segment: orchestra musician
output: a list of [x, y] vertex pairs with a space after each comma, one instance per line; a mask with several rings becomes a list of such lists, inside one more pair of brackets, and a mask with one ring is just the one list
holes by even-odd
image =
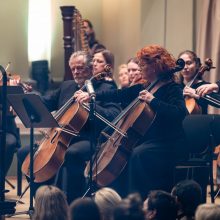
[[[132, 153], [127, 166], [128, 171], [127, 184], [129, 181], [129, 192], [138, 191], [144, 199], [146, 198], [149, 191], [155, 189], [171, 190], [173, 182], [173, 172], [175, 156], [175, 152], [182, 148], [185, 139], [182, 124], [183, 120], [187, 114], [187, 111], [184, 100], [181, 87], [174, 80], [173, 74], [171, 73], [176, 64], [173, 56], [164, 48], [158, 45], [151, 45], [145, 47], [138, 51], [137, 55], [141, 69], [142, 78], [152, 83], [158, 79], [162, 79], [149, 91], [145, 90], [145, 86], [142, 84], [137, 84], [128, 88], [105, 92], [97, 93], [95, 98], [98, 100], [113, 100], [117, 102], [125, 99], [130, 102], [138, 97], [141, 101], [146, 103], [155, 112], [155, 117], [150, 127], [142, 138], [138, 142]], [[74, 94], [79, 103], [87, 102], [90, 100], [88, 93], [84, 92], [78, 92]], [[131, 113], [135, 116], [135, 111]], [[127, 188], [124, 184], [122, 188]]]
[[137, 57], [132, 57], [134, 58], [130, 58], [127, 62], [128, 72], [129, 77], [130, 85], [131, 86], [138, 83], [142, 78], [142, 77], [139, 65], [139, 59], [138, 61]]
[[[92, 129], [96, 129], [97, 135], [104, 125], [101, 121], [97, 119], [96, 122], [95, 128], [91, 128], [88, 121], [87, 121], [80, 132], [80, 137], [73, 137], [71, 142], [66, 151], [63, 165], [62, 166], [57, 174], [56, 182], [55, 184], [66, 192], [68, 201], [70, 202], [74, 199], [83, 195], [85, 191], [85, 179], [83, 174], [85, 166], [85, 162], [89, 160], [90, 152], [90, 133]], [[105, 59], [104, 56], [99, 56], [99, 60], [95, 59], [91, 60], [91, 57], [83, 51], [78, 51], [72, 54], [69, 61], [70, 68], [72, 72], [74, 80], [65, 81], [61, 84], [60, 88], [43, 97], [42, 100], [50, 111], [56, 110], [63, 106], [69, 98], [84, 85], [85, 81], [90, 78], [94, 72], [92, 72], [92, 68], [96, 69], [96, 73], [104, 72], [105, 65], [107, 64], [113, 67], [114, 63], [113, 55], [110, 51], [104, 50], [105, 56], [109, 59]], [[113, 120], [120, 111], [120, 109], [116, 103], [101, 101], [97, 101], [95, 107], [96, 112], [109, 120]], [[116, 88], [114, 81], [107, 81], [104, 79], [94, 80], [92, 81], [95, 91], [108, 91]], [[26, 152], [23, 147], [18, 154], [19, 160], [23, 161], [27, 154], [27, 147]], [[38, 186], [36, 183], [36, 189]]]
[[199, 109], [198, 110], [203, 114], [207, 114], [208, 107], [208, 103], [205, 101], [201, 99], [200, 100], [198, 96], [196, 93], [196, 89], [200, 86], [206, 84], [208, 84], [208, 82], [204, 81], [202, 75], [199, 74], [193, 82], [191, 86], [189, 86], [189, 85], [196, 75], [200, 69], [201, 65], [200, 58], [194, 52], [189, 50], [184, 50], [186, 51], [181, 52], [178, 57], [179, 58], [183, 59], [185, 61], [185, 65], [183, 69], [180, 73], [179, 76], [179, 80], [181, 84], [183, 87], [183, 95], [192, 98], [194, 98]]
[[121, 64], [118, 68], [118, 78], [119, 88], [123, 88], [128, 87], [130, 83], [129, 80], [128, 71], [127, 64]]
[[90, 51], [89, 51], [92, 56], [97, 52], [100, 50], [106, 49], [104, 45], [100, 44], [99, 42], [96, 38], [94, 28], [93, 30], [93, 25], [90, 20], [86, 19], [84, 19], [83, 22], [83, 26], [86, 38], [87, 38], [89, 46]]
[[[15, 121], [15, 116], [9, 106], [7, 106], [7, 114], [6, 118], [7, 122], [6, 127], [6, 139], [5, 158], [5, 174], [6, 176], [11, 165], [13, 160], [13, 156], [16, 151], [17, 148], [20, 147], [20, 136]], [[2, 117], [2, 106], [0, 103], [0, 117]], [[2, 127], [2, 120], [0, 120], [0, 127]]]

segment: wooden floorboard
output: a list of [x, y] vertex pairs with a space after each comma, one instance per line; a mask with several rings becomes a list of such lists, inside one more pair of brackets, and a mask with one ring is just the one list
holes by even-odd
[[[6, 201], [7, 200], [14, 200], [18, 201], [18, 199], [20, 202], [17, 202], [16, 209], [16, 213], [17, 213], [15, 216], [9, 217], [5, 216], [5, 219], [18, 220], [26, 219], [30, 219], [30, 216], [27, 214], [21, 214], [17, 215], [17, 214], [21, 212], [23, 212], [27, 213], [29, 209], [30, 203], [30, 192], [28, 188], [27, 192], [24, 195], [20, 200], [19, 199], [19, 196], [17, 196], [17, 184], [16, 177], [7, 177], [7, 178], [15, 187], [15, 189], [12, 189], [6, 182], [5, 185], [5, 189], [10, 190], [9, 192], [5, 194]], [[22, 184], [22, 192], [28, 185], [27, 180], [23, 179]]]

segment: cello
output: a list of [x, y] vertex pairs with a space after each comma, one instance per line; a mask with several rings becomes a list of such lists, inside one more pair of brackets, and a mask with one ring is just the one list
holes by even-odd
[[[60, 126], [61, 127], [49, 129], [34, 155], [34, 177], [35, 177], [34, 181], [38, 183], [48, 180], [54, 176], [59, 168], [62, 164], [64, 160], [64, 156], [67, 149], [73, 137], [78, 135], [80, 131], [83, 127], [88, 119], [89, 115], [89, 107], [85, 105], [82, 105], [76, 102], [72, 96], [66, 103], [66, 104], [59, 109], [56, 113], [55, 118]], [[22, 165], [22, 172], [27, 176], [31, 175], [29, 173], [30, 156], [28, 155], [25, 159]], [[96, 112], [95, 116], [110, 126], [112, 124]], [[90, 80], [96, 79], [102, 76], [105, 77], [107, 73], [101, 73], [92, 77]], [[82, 88], [80, 89], [85, 89], [85, 86]]]
[[[98, 186], [102, 187], [108, 185], [114, 181], [118, 177], [125, 167], [134, 147], [136, 146], [140, 139], [142, 139], [153, 123], [155, 118], [156, 118], [156, 114], [147, 103], [140, 100], [141, 99], [136, 98], [129, 104], [113, 122], [118, 127], [122, 130], [124, 134], [122, 135], [117, 132], [114, 132], [110, 135], [105, 133], [107, 129], [103, 130], [102, 135], [108, 138], [107, 141], [101, 144], [100, 148], [97, 153], [94, 157], [92, 164], [91, 162], [87, 164], [84, 174], [87, 178], [92, 172], [92, 179]], [[159, 77], [146, 88], [147, 91], [151, 91], [165, 78]], [[180, 70], [185, 66], [181, 63], [181, 68], [179, 65], [172, 73]]]
[[[195, 82], [196, 81], [198, 77], [203, 75], [205, 71], [209, 71], [213, 68], [216, 68], [214, 67], [213, 67], [213, 63], [211, 59], [209, 58], [208, 57], [205, 61], [205, 65], [202, 65], [199, 69], [198, 71], [193, 78], [186, 86], [191, 87], [192, 87]], [[197, 103], [195, 99], [195, 98], [190, 97], [186, 96], [185, 99], [186, 106], [189, 113], [192, 114], [201, 114], [202, 112], [201, 108]]]

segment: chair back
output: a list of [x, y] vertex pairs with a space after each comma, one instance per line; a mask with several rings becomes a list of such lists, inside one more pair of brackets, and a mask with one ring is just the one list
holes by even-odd
[[210, 127], [211, 125], [211, 130], [213, 135], [214, 145], [215, 146], [220, 145], [220, 115], [213, 114], [212, 117], [213, 115], [213, 122], [212, 120]]
[[186, 117], [183, 122], [183, 126], [186, 138], [188, 150], [190, 154], [196, 154], [201, 155], [206, 153], [209, 149], [210, 139], [210, 135], [212, 132], [211, 127], [211, 123], [213, 120], [213, 116], [211, 115], [192, 115], [194, 114], [186, 116]]

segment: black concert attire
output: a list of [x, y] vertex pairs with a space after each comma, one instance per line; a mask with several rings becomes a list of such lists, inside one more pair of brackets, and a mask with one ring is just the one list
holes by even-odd
[[[195, 181], [199, 183], [202, 189], [203, 201], [204, 202], [206, 202], [207, 187], [209, 180], [209, 172], [208, 168], [194, 168], [193, 171], [193, 177], [192, 177]], [[208, 105], [219, 108], [220, 106], [217, 105], [211, 102], [206, 100], [201, 97], [202, 98], [196, 99], [195, 100], [199, 107], [200, 106], [202, 111], [201, 114], [208, 114]], [[201, 86], [206, 84], [210, 84], [210, 83], [203, 80], [201, 80], [192, 85], [191, 88], [196, 89]], [[211, 97], [216, 98], [217, 95], [213, 93], [209, 94]], [[184, 83], [183, 85], [182, 83], [183, 88], [185, 87]]]
[[92, 56], [96, 53], [102, 50], [106, 49], [106, 47], [100, 43], [95, 39], [95, 35], [93, 32], [92, 35], [91, 33], [89, 37], [88, 35], [88, 42], [90, 50], [90, 53]]
[[[201, 99], [195, 99], [195, 100], [198, 105], [198, 107], [199, 105], [202, 111], [202, 114], [207, 114], [208, 112], [208, 105], [207, 101], [204, 101], [206, 100], [199, 98]], [[204, 85], [209, 83], [207, 82], [206, 82], [202, 80], [203, 81], [200, 81], [196, 83], [195, 83], [190, 87], [193, 89], [197, 89], [199, 86]], [[182, 84], [183, 90], [185, 86], [182, 82]]]
[[[8, 105], [7, 112], [7, 116], [6, 121], [7, 119], [6, 126], [6, 139], [5, 158], [5, 175], [6, 175], [10, 167], [13, 160], [13, 156], [16, 151], [17, 148], [20, 147], [20, 138], [19, 134], [18, 129], [15, 122], [15, 117], [12, 113], [12, 111], [9, 111], [9, 107]], [[0, 104], [0, 117], [3, 117], [1, 116], [2, 112], [2, 107]], [[0, 129], [2, 126], [2, 122], [0, 118]]]
[[[97, 135], [106, 125], [97, 118], [95, 121], [95, 127], [91, 128], [89, 124], [89, 119], [83, 127], [80, 132], [80, 137], [73, 137], [71, 143], [66, 152], [65, 155], [64, 163], [60, 169], [56, 177], [56, 182], [55, 184], [67, 193], [68, 202], [70, 202], [74, 199], [78, 197], [82, 196], [86, 189], [85, 184], [86, 184], [84, 175], [84, 171], [86, 163], [90, 158], [90, 134], [91, 129], [95, 129]], [[42, 97], [42, 99], [45, 104], [50, 111], [56, 110], [63, 106], [73, 95], [73, 94], [80, 89], [73, 79], [62, 83], [60, 88], [54, 91], [47, 95]], [[116, 103], [103, 101], [96, 101], [95, 104], [95, 109], [97, 113], [98, 113], [110, 121], [114, 119], [119, 113], [120, 109]], [[108, 91], [116, 88], [116, 84], [112, 81], [99, 80], [99, 81], [94, 80], [93, 85], [95, 92]], [[26, 158], [27, 152], [19, 152], [19, 156], [22, 161]]]
[[[185, 104], [182, 91], [181, 86], [173, 82], [169, 82], [161, 87], [154, 93], [155, 97], [149, 105], [155, 113], [156, 116], [151, 126], [144, 136], [135, 147], [132, 154], [127, 167], [128, 171], [129, 188], [129, 192], [138, 191], [144, 199], [146, 198], [149, 191], [156, 189], [161, 189], [169, 191], [172, 187], [173, 183], [173, 175], [174, 161], [179, 152], [177, 151], [185, 151], [182, 148], [185, 138], [184, 137], [184, 132], [182, 126], [182, 121], [188, 113]], [[140, 91], [144, 89], [143, 85], [139, 84], [121, 90], [99, 93], [96, 95], [97, 100], [113, 100], [117, 102], [125, 100], [130, 102], [138, 96]]]

